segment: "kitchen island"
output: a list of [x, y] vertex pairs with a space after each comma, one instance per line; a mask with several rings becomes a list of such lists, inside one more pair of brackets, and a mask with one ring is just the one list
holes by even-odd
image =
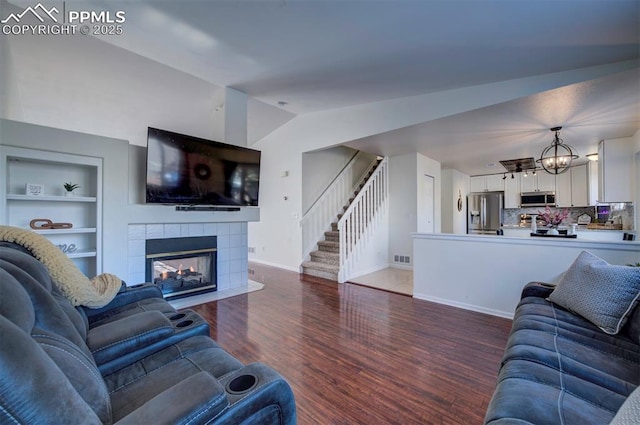
[[627, 264], [640, 262], [640, 241], [601, 241], [582, 238], [579, 231], [576, 239], [562, 238], [524, 237], [484, 235], [430, 234], [413, 233], [414, 276], [413, 281], [413, 297], [508, 318], [512, 318], [523, 286], [530, 281], [540, 281], [554, 283], [582, 251], [588, 251], [612, 264]]

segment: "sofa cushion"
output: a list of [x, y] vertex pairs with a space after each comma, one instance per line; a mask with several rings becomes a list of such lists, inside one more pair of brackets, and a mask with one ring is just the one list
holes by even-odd
[[596, 325], [605, 332], [611, 334], [616, 334], [621, 330], [629, 315], [633, 310], [640, 296], [640, 268], [626, 266], [610, 265], [604, 260], [584, 250], [565, 273], [554, 291], [549, 295], [549, 300], [580, 315]]
[[80, 419], [83, 424], [102, 424], [111, 422], [110, 415], [104, 415], [101, 419], [78, 392], [79, 388], [73, 385], [66, 375], [29, 334], [3, 315], [0, 315], [0, 335], [2, 336], [0, 354], [1, 373], [0, 378], [0, 424], [23, 424], [50, 423], [66, 424], [79, 423]]
[[225, 351], [213, 340], [204, 336], [195, 336], [153, 354], [114, 373], [103, 377], [110, 392], [115, 422], [142, 406], [145, 402], [180, 382], [186, 378], [202, 371], [206, 371], [218, 379], [230, 373], [241, 369], [244, 365]]

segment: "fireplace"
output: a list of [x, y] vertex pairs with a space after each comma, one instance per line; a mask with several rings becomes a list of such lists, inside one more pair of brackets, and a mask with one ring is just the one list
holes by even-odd
[[216, 264], [217, 242], [216, 236], [206, 236], [202, 237], [190, 237], [155, 239], [146, 239], [146, 281], [154, 283], [161, 289], [165, 299], [175, 299], [206, 292], [216, 291], [217, 287], [216, 278]]

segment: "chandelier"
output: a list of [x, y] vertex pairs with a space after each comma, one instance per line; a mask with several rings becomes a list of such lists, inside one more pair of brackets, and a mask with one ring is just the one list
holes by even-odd
[[569, 169], [573, 160], [577, 158], [576, 150], [569, 145], [563, 143], [563, 140], [559, 138], [559, 131], [563, 128], [559, 126], [551, 128], [551, 131], [555, 132], [555, 136], [550, 146], [549, 146], [542, 151], [540, 158], [536, 162], [541, 164], [542, 168], [548, 173], [557, 175], [562, 173]]

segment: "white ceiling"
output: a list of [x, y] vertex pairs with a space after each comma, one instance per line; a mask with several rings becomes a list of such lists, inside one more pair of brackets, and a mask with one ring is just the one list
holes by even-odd
[[640, 70], [636, 69], [607, 77], [576, 84], [491, 106], [347, 143], [355, 149], [367, 149], [388, 156], [419, 152], [441, 162], [443, 168], [453, 168], [471, 175], [500, 173], [506, 171], [499, 161], [503, 160], [530, 157], [538, 159], [543, 149], [551, 144], [555, 133], [549, 130], [554, 126], [564, 126], [559, 135], [565, 143], [577, 149], [579, 156], [578, 163], [586, 161], [585, 155], [596, 152], [599, 140], [629, 137], [640, 127]]
[[[218, 86], [236, 88], [270, 108], [261, 107], [259, 116], [266, 117], [271, 109], [279, 125], [300, 114], [556, 72], [640, 59], [640, 0], [232, 0], [145, 0], [113, 1], [97, 0], [90, 2], [67, 1], [67, 8], [126, 10], [123, 36], [101, 38], [105, 41], [193, 75]], [[595, 149], [598, 140], [631, 136], [640, 126], [640, 80], [637, 68], [623, 74], [578, 84], [356, 141], [346, 141], [353, 147], [386, 155], [419, 152], [470, 175], [501, 171], [486, 168], [487, 163], [506, 159], [537, 155], [553, 138], [548, 128], [558, 125], [565, 127], [560, 136], [583, 155]], [[279, 101], [288, 102], [284, 107], [277, 106]], [[251, 126], [257, 115], [249, 116]]]

